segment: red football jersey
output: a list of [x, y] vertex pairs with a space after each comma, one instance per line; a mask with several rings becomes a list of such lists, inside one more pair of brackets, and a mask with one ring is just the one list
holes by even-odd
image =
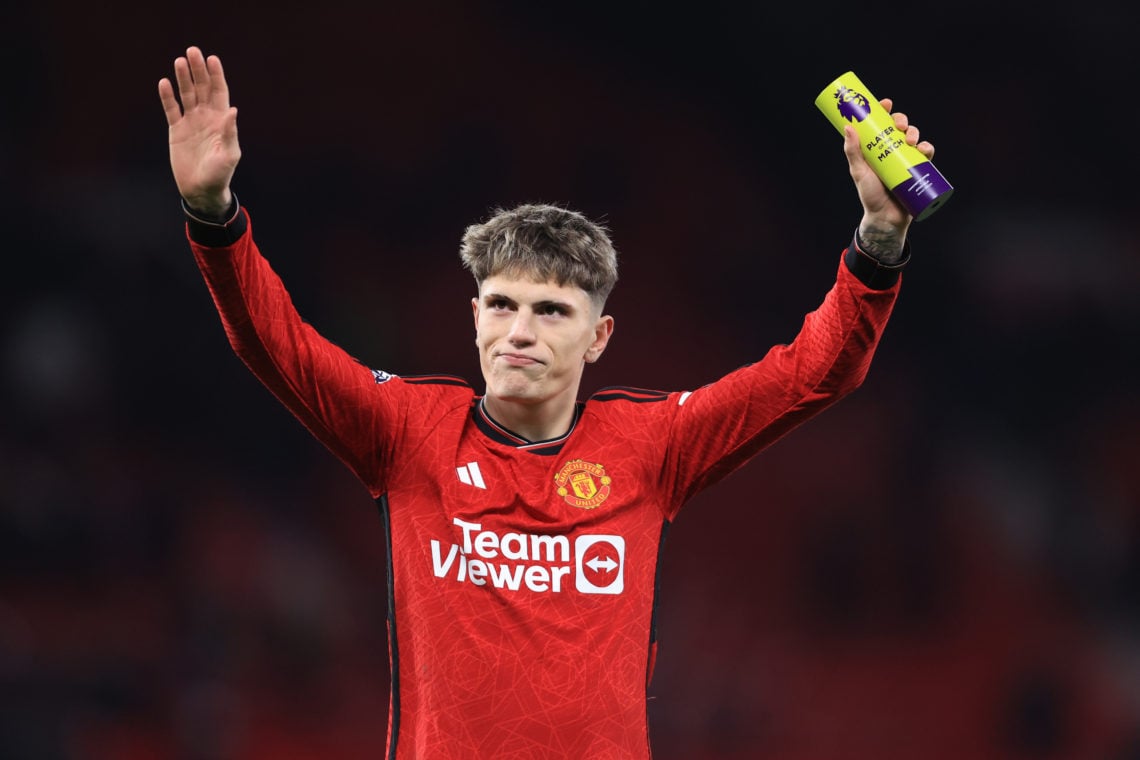
[[646, 692], [655, 653], [654, 613], [660, 549], [669, 524], [687, 498], [739, 466], [763, 447], [860, 384], [895, 299], [897, 285], [871, 290], [841, 262], [835, 285], [790, 345], [776, 346], [760, 361], [690, 393], [607, 388], [579, 404], [572, 430], [557, 440], [530, 443], [512, 434], [487, 415], [476, 392], [462, 379], [446, 376], [400, 377], [363, 366], [300, 320], [283, 285], [257, 251], [244, 216], [236, 243], [210, 248], [190, 239], [232, 344], [251, 369], [309, 429], [354, 471], [381, 506], [388, 539], [391, 678], [389, 758], [648, 758]]

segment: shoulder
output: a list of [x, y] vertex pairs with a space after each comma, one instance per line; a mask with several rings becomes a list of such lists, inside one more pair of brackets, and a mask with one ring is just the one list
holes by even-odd
[[633, 457], [650, 462], [658, 462], [668, 440], [679, 410], [678, 400], [682, 393], [623, 386], [612, 386], [598, 390], [587, 399], [582, 416], [583, 440], [589, 440], [592, 445], [619, 458]]
[[394, 400], [402, 399], [408, 410], [424, 416], [435, 416], [455, 408], [467, 408], [475, 395], [473, 388], [464, 378], [449, 374], [398, 375], [377, 369], [371, 369], [372, 376], [377, 388], [377, 392]]
[[643, 420], [653, 418], [670, 417], [678, 406], [679, 401], [685, 394], [673, 392], [624, 386], [610, 386], [599, 390], [591, 395], [586, 401], [586, 410], [599, 417], [612, 419], [635, 418]]
[[464, 378], [442, 374], [418, 375], [394, 375], [373, 369], [377, 384], [377, 394], [387, 397], [387, 403], [393, 404], [397, 410], [395, 420], [401, 448], [405, 452], [410, 451], [426, 440], [437, 440], [441, 437], [457, 436], [467, 422], [475, 397], [474, 390]]

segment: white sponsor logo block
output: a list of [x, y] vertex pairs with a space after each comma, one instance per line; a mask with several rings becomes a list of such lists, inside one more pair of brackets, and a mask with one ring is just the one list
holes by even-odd
[[625, 542], [623, 537], [611, 535], [583, 535], [575, 538], [572, 561], [569, 537], [562, 535], [529, 534], [515, 532], [499, 533], [483, 529], [481, 524], [454, 518], [453, 523], [462, 530], [462, 540], [446, 548], [438, 539], [430, 541], [433, 574], [439, 578], [449, 577], [458, 582], [511, 591], [527, 590], [538, 593], [560, 593], [568, 586], [566, 579], [574, 573], [574, 589], [583, 594], [621, 594], [624, 588]]
[[584, 535], [576, 538], [575, 543], [576, 571], [575, 578], [576, 589], [582, 593], [595, 594], [620, 594], [624, 589], [625, 542], [623, 537], [608, 535]]

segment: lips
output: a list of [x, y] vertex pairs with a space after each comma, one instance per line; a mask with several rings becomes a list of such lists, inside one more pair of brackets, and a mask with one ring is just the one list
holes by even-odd
[[510, 366], [519, 367], [524, 367], [542, 364], [540, 360], [523, 354], [513, 353], [498, 353], [495, 357], [502, 360]]

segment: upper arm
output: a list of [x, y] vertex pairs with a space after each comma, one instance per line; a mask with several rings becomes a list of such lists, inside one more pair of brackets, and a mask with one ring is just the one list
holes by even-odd
[[761, 359], [687, 395], [680, 393], [668, 440], [667, 463], [675, 509], [698, 491], [730, 473], [766, 446], [861, 385], [895, 300], [896, 290], [873, 291], [857, 280], [841, 265], [838, 280], [819, 307], [807, 315], [797, 336], [790, 344], [775, 346]]
[[375, 495], [383, 488], [379, 478], [400, 429], [399, 421], [404, 405], [401, 383], [387, 383], [335, 344], [325, 338], [299, 316], [284, 285], [259, 252], [248, 230], [236, 243], [219, 249], [193, 244], [194, 254], [213, 298], [232, 348], [259, 380], [320, 440], [352, 469]]

